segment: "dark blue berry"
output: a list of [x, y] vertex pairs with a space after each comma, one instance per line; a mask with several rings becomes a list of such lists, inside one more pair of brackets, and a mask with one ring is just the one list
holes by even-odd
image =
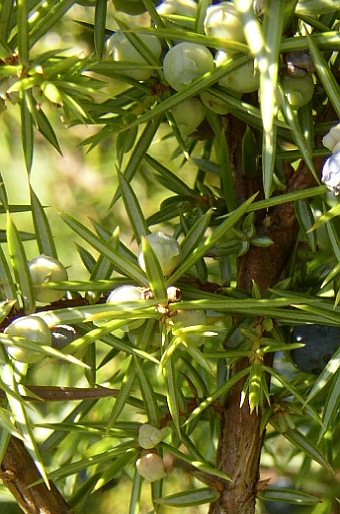
[[340, 346], [340, 327], [322, 325], [318, 324], [312, 324], [308, 325], [296, 325], [292, 332], [292, 342], [303, 343], [305, 346], [291, 351], [291, 356], [296, 366], [301, 370], [308, 373], [319, 374]]

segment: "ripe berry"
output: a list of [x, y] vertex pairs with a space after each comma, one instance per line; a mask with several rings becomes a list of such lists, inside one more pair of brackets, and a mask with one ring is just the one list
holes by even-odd
[[74, 327], [67, 325], [56, 325], [51, 329], [52, 339], [52, 344], [53, 348], [60, 350], [65, 346], [74, 341], [78, 336], [77, 331]]
[[311, 324], [307, 325], [296, 325], [292, 333], [292, 342], [305, 343], [304, 347], [298, 348], [291, 351], [291, 356], [294, 362], [299, 369], [307, 373], [319, 374], [335, 352], [340, 346], [340, 327], [320, 325], [321, 324]]
[[[123, 32], [118, 31], [109, 38], [107, 46], [108, 54], [111, 55], [114, 61], [119, 62], [124, 61], [136, 64], [136, 68], [124, 70], [123, 74], [139, 81], [148, 79], [152, 75], [153, 71], [152, 69], [138, 69], [138, 64], [144, 65], [148, 64], [135, 47], [131, 43]], [[160, 57], [161, 51], [161, 44], [159, 38], [153, 35], [137, 34], [138, 37], [143, 43], [157, 59]]]
[[165, 78], [172, 88], [178, 91], [185, 89], [188, 86], [195, 80], [199, 78], [208, 72], [214, 70], [214, 63], [212, 53], [204, 46], [199, 44], [187, 42], [181, 42], [172, 47], [167, 53], [163, 61], [163, 69]]
[[[16, 336], [24, 338], [39, 345], [51, 346], [52, 342], [52, 335], [50, 329], [43, 319], [37, 316], [31, 315], [18, 318], [11, 323], [3, 332], [11, 336]], [[22, 362], [33, 363], [38, 361], [44, 357], [43, 353], [34, 351], [28, 348], [16, 346], [8, 346], [8, 354], [14, 359]]]
[[[179, 244], [175, 238], [161, 231], [146, 235], [146, 238], [152, 247], [157, 257], [164, 275], [165, 276], [169, 275], [176, 267], [180, 261], [180, 248]], [[144, 256], [140, 247], [138, 257], [138, 262], [141, 268], [145, 271], [145, 267]]]
[[42, 284], [47, 284], [49, 281], [54, 282], [64, 281], [68, 279], [66, 268], [55, 258], [41, 254], [41, 255], [29, 261], [28, 264], [34, 286], [36, 300], [46, 303], [55, 302], [64, 296], [64, 291], [61, 290], [51, 289], [42, 286]]

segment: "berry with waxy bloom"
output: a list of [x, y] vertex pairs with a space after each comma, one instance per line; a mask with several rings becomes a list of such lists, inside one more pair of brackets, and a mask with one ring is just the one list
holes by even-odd
[[195, 17], [198, 9], [198, 4], [193, 0], [163, 0], [156, 8], [158, 14], [163, 15], [174, 14], [191, 17]]
[[41, 254], [28, 262], [28, 265], [34, 287], [36, 300], [46, 303], [55, 302], [64, 296], [64, 291], [62, 290], [53, 289], [43, 286], [43, 284], [48, 284], [48, 282], [56, 282], [68, 280], [68, 275], [65, 267], [56, 259], [48, 255]]
[[[112, 2], [116, 10], [119, 11], [123, 12], [130, 15], [136, 15], [140, 14], [145, 13], [147, 9], [146, 8], [142, 0], [112, 0]], [[156, 1], [152, 2], [156, 4]]]
[[145, 449], [150, 449], [155, 447], [163, 438], [163, 434], [161, 430], [155, 427], [150, 424], [146, 423], [141, 425], [139, 429], [138, 436], [138, 442], [141, 447]]
[[176, 314], [173, 318], [175, 326], [180, 323], [181, 327], [176, 329], [175, 330], [176, 335], [180, 336], [183, 341], [189, 343], [199, 346], [203, 344], [205, 340], [205, 337], [200, 330], [200, 332], [194, 330], [184, 330], [193, 327], [205, 324], [207, 319], [204, 310], [194, 310], [178, 310]]
[[307, 104], [312, 99], [314, 91], [314, 84], [313, 79], [310, 75], [306, 75], [302, 77], [292, 77], [288, 75], [282, 76], [281, 82], [285, 95], [292, 109], [298, 109], [303, 106]]
[[319, 374], [336, 351], [340, 346], [340, 327], [336, 326], [330, 326], [318, 324], [309, 324], [307, 325], [296, 325], [293, 330], [292, 335], [292, 342], [302, 343], [306, 346], [291, 350], [291, 356], [294, 362], [299, 369], [308, 373]]
[[[155, 232], [145, 236], [152, 247], [157, 257], [164, 276], [168, 275], [176, 268], [180, 261], [180, 247], [178, 241], [172, 236], [160, 231]], [[138, 257], [138, 261], [141, 268], [145, 271], [145, 267], [144, 256], [140, 247]]]
[[124, 302], [131, 302], [143, 299], [142, 298], [141, 294], [143, 290], [139, 287], [131, 285], [124, 285], [118, 287], [111, 291], [111, 292], [107, 298], [106, 303], [110, 304]]
[[[234, 70], [228, 73], [217, 82], [222, 86], [234, 93], [239, 93], [241, 94], [255, 91], [259, 88], [260, 80], [260, 76], [255, 64], [254, 60], [250, 60]], [[233, 56], [220, 49], [215, 56], [215, 60], [216, 66], [220, 66]]]
[[204, 27], [205, 33], [209, 36], [220, 37], [226, 40], [230, 40], [245, 43], [245, 38], [242, 23], [233, 3], [229, 2], [222, 2], [217, 5], [213, 5], [207, 8], [204, 23]]
[[74, 341], [78, 336], [77, 331], [74, 327], [67, 325], [56, 325], [51, 328], [52, 340], [52, 347], [59, 350], [70, 343]]
[[[34, 343], [38, 346], [39, 345], [52, 346], [52, 335], [50, 329], [44, 320], [38, 316], [30, 315], [29, 316], [25, 316], [15, 319], [4, 331], [4, 333], [10, 336], [22, 337]], [[44, 357], [43, 353], [31, 349], [23, 346], [16, 346], [8, 346], [8, 353], [12, 358], [21, 362], [30, 363], [34, 363], [40, 360]]]
[[184, 89], [197, 79], [201, 77], [206, 73], [214, 70], [214, 61], [210, 50], [203, 45], [187, 42], [181, 42], [172, 47], [165, 56], [163, 62], [163, 69], [165, 78], [172, 88], [179, 91]]
[[[153, 68], [147, 69], [138, 68], [138, 64], [146, 65], [148, 63], [135, 47], [128, 39], [124, 33], [120, 31], [116, 31], [108, 40], [107, 47], [108, 54], [112, 56], [113, 60], [120, 63], [121, 61], [135, 63], [137, 68], [124, 70], [123, 74], [136, 80], [140, 81], [148, 79], [153, 73]], [[159, 39], [157, 36], [146, 34], [136, 34], [141, 41], [150, 51], [154, 55], [157, 60], [161, 54], [161, 44]]]
[[153, 482], [162, 479], [166, 475], [163, 461], [161, 457], [155, 453], [151, 452], [146, 453], [139, 458], [136, 463], [136, 467], [138, 472], [143, 478], [149, 482]]
[[323, 166], [322, 172], [322, 176], [321, 180], [328, 188], [331, 191], [337, 196], [340, 192], [340, 150], [338, 150], [329, 157], [325, 162]]
[[322, 141], [323, 145], [333, 152], [334, 153], [340, 150], [340, 123], [338, 123], [338, 124], [331, 128], [329, 132], [323, 137]]
[[212, 93], [208, 91], [202, 91], [199, 96], [204, 106], [216, 113], [221, 115], [225, 115], [229, 113], [230, 111], [230, 107], [222, 100], [217, 97]]
[[183, 136], [187, 136], [193, 132], [203, 120], [205, 116], [205, 109], [201, 101], [197, 98], [190, 98], [174, 106], [171, 111], [180, 130]]
[[[109, 295], [106, 301], [107, 304], [118, 304], [128, 302], [133, 302], [143, 300], [142, 293], [142, 289], [139, 287], [131, 285], [123, 285], [113, 290]], [[139, 319], [128, 323], [128, 325], [121, 327], [123, 331], [128, 331], [132, 329], [138, 328], [144, 323], [145, 319]]]

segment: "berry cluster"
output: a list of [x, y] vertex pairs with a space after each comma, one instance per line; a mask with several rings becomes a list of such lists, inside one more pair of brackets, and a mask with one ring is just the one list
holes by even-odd
[[[136, 32], [131, 35], [119, 30], [110, 37], [107, 44], [107, 53], [109, 58], [126, 65], [121, 74], [139, 81], [145, 81], [157, 71], [161, 79], [175, 91], [182, 91], [207, 74], [222, 66], [232, 62], [237, 52], [223, 49], [213, 49], [204, 45], [186, 41], [176, 40], [172, 46], [165, 46], [157, 36]], [[292, 109], [298, 109], [310, 101], [314, 91], [314, 82], [312, 76], [314, 68], [308, 52], [295, 51], [285, 55], [280, 81], [287, 99]], [[207, 7], [204, 18], [204, 31], [206, 36], [220, 38], [224, 41], [247, 44], [241, 20], [233, 2], [225, 1]], [[227, 114], [229, 110], [225, 103], [208, 91], [203, 91], [197, 96], [185, 100], [170, 110], [183, 136], [192, 134], [205, 117], [206, 108], [218, 114]], [[259, 90], [260, 78], [256, 60], [250, 58], [230, 71], [226, 69], [226, 74], [218, 81], [218, 85], [224, 89], [229, 95], [240, 98], [244, 93], [249, 93]], [[165, 24], [182, 26], [178, 20], [189, 25], [194, 23], [198, 12], [198, 4], [193, 0], [164, 0], [155, 8]], [[132, 5], [139, 9], [139, 1], [122, 2], [113, 0], [117, 10], [130, 14]]]
[[[39, 361], [44, 355], [42, 351], [32, 349], [32, 344], [39, 346], [50, 346], [54, 345], [54, 340], [58, 338], [59, 347], [69, 342], [75, 338], [74, 331], [69, 327], [69, 331], [63, 334], [63, 338], [67, 340], [61, 343], [58, 330], [58, 327], [54, 327], [56, 336], [44, 320], [35, 315], [29, 315], [16, 318], [3, 332], [11, 338], [8, 348], [8, 353], [13, 359], [30, 364]], [[36, 300], [43, 303], [49, 303], [57, 301], [65, 295], [63, 290], [48, 288], [48, 282], [54, 282], [65, 281], [68, 277], [65, 267], [55, 258], [42, 254], [28, 262], [28, 267], [30, 272]]]
[[[73, 328], [67, 325], [58, 325], [50, 328], [43, 319], [35, 314], [18, 317], [3, 332], [10, 337], [8, 344], [8, 353], [12, 359], [31, 364], [44, 357], [44, 352], [32, 349], [32, 343], [36, 345], [53, 346], [59, 350], [77, 337], [76, 332]], [[60, 300], [65, 294], [63, 288], [57, 289], [49, 287], [49, 283], [65, 281], [69, 278], [65, 268], [57, 259], [44, 255], [40, 255], [28, 262], [28, 264], [36, 300], [45, 303], [51, 303]], [[195, 332], [196, 326], [205, 324], [206, 316], [204, 312], [193, 310], [189, 311], [177, 310], [169, 314], [168, 324], [175, 337], [184, 344], [202, 345], [204, 341], [204, 334]], [[181, 251], [178, 241], [174, 237], [160, 231], [145, 236], [157, 259], [164, 277], [168, 276], [180, 263]], [[137, 301], [143, 303], [149, 297], [148, 289], [139, 286], [125, 284], [112, 290], [107, 297], [106, 301], [107, 305], [122, 305], [129, 310], [129, 303], [135, 308]], [[137, 331], [145, 323], [145, 318], [130, 319], [121, 327], [124, 332], [128, 332], [132, 342]], [[177, 288], [169, 287], [167, 291], [168, 297], [168, 303], [178, 301]], [[145, 258], [141, 245], [137, 257], [140, 267], [145, 271]], [[93, 321], [96, 326], [104, 326], [111, 320], [101, 318]], [[156, 348], [160, 345], [155, 343]]]
[[[173, 312], [168, 320], [171, 327], [172, 333], [184, 343], [189, 343], [198, 346], [204, 343], [204, 335], [196, 333], [195, 327], [202, 325], [206, 322], [206, 316], [203, 311], [195, 310], [184, 311], [179, 309]], [[180, 245], [175, 238], [161, 231], [148, 234], [146, 237], [152, 248], [157, 258], [164, 276], [168, 276], [180, 263], [181, 255]], [[125, 304], [127, 307], [140, 301], [142, 303], [147, 299], [148, 295], [146, 288], [133, 285], [122, 285], [112, 290], [109, 294], [106, 300], [107, 304], [114, 305]], [[130, 319], [125, 326], [121, 327], [123, 331], [129, 332], [130, 338], [134, 339], [138, 330], [143, 325], [145, 318], [130, 321]], [[179, 300], [173, 290], [177, 290], [177, 288], [169, 287], [167, 290], [168, 301], [171, 303]], [[140, 266], [145, 272], [145, 259], [141, 246], [140, 246], [137, 259]], [[94, 324], [98, 326], [102, 326], [110, 320], [107, 319], [94, 320]], [[160, 335], [155, 330], [155, 338]], [[156, 343], [153, 345], [157, 348], [160, 345]]]
[[156, 453], [155, 447], [162, 441], [163, 437], [162, 431], [148, 423], [145, 423], [140, 426], [138, 434], [138, 443], [141, 448], [141, 456], [137, 459], [136, 466], [138, 472], [143, 478], [149, 482], [153, 482], [162, 479], [166, 474], [162, 457]]

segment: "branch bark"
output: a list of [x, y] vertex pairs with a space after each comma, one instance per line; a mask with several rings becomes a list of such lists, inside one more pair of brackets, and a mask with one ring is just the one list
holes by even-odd
[[63, 497], [54, 484], [50, 481], [50, 490], [44, 482], [33, 486], [31, 484], [41, 479], [41, 476], [30, 455], [22, 441], [12, 436], [9, 441], [8, 447], [1, 464], [1, 477], [5, 485], [11, 492], [24, 513], [27, 514], [71, 514], [71, 510]]
[[[224, 407], [221, 424], [217, 456], [217, 467], [232, 477], [232, 482], [226, 483], [219, 500], [210, 506], [209, 514], [254, 514], [259, 475], [259, 467], [264, 434], [261, 430], [261, 410], [251, 412], [247, 400], [240, 406], [242, 390], [246, 379], [242, 379], [232, 388]], [[273, 240], [273, 244], [267, 248], [251, 247], [245, 255], [238, 259], [238, 288], [250, 291], [254, 280], [263, 292], [284, 277], [286, 265], [296, 241], [299, 228], [294, 209], [293, 203], [287, 203], [274, 208], [269, 212], [259, 213], [257, 220], [258, 232], [268, 236]], [[235, 172], [238, 176], [235, 180], [238, 198], [242, 201], [254, 192], [262, 189], [258, 177], [248, 177], [243, 175], [244, 170], [240, 169], [243, 124], [233, 117], [231, 134], [237, 134], [236, 139], [232, 138], [229, 142], [230, 153]], [[315, 185], [315, 178], [302, 160], [296, 172], [287, 164], [287, 191], [307, 188]], [[231, 370], [231, 376], [249, 365], [249, 359], [243, 358], [236, 363]], [[316, 158], [314, 162], [316, 169], [321, 169], [323, 158]]]

